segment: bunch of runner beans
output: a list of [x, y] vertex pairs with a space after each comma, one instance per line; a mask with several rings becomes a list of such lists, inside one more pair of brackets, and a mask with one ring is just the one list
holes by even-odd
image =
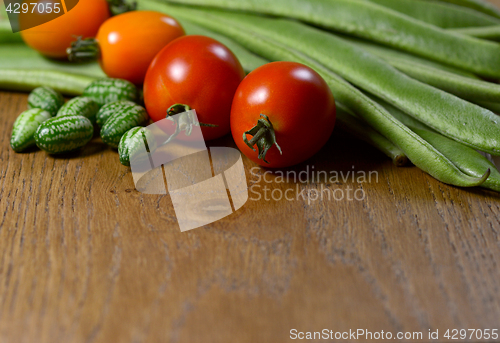
[[[233, 50], [247, 73], [270, 61], [295, 61], [313, 68], [325, 79], [334, 94], [337, 105], [337, 123], [341, 128], [372, 145], [387, 155], [399, 166], [409, 161], [442, 182], [463, 187], [481, 186], [500, 192], [500, 174], [492, 163], [477, 151], [500, 156], [500, 118], [492, 112], [500, 113], [500, 86], [493, 81], [500, 78], [500, 45], [494, 41], [500, 39], [500, 10], [482, 0], [325, 0], [138, 0], [139, 9], [160, 11], [174, 17], [181, 22], [187, 34], [209, 35]], [[95, 67], [48, 64], [24, 48], [18, 46], [15, 55], [24, 57], [14, 62], [8, 56], [14, 49], [3, 51], [0, 45], [0, 88], [25, 90], [44, 85], [55, 87], [66, 94], [81, 95], [86, 85], [102, 75]], [[129, 154], [150, 134], [140, 126], [147, 114], [135, 109], [130, 125], [113, 130], [122, 120], [110, 120], [115, 114], [134, 104], [124, 102], [106, 105], [106, 101], [83, 94], [97, 102], [101, 109], [94, 117], [104, 134], [103, 141], [119, 149], [120, 161], [129, 165]], [[17, 120], [31, 131], [50, 119], [52, 109], [38, 105]], [[12, 145], [17, 152], [37, 141], [27, 135]], [[34, 71], [19, 67], [19, 63], [29, 64]]]
[[36, 145], [41, 149], [50, 154], [58, 154], [71, 152], [84, 146], [93, 138], [96, 124], [100, 129], [100, 135], [103, 142], [117, 149], [121, 137], [129, 130], [139, 125], [147, 123], [149, 118], [144, 108], [136, 103], [139, 99], [139, 95], [135, 86], [127, 81], [116, 79], [101, 79], [93, 82], [85, 88], [82, 96], [75, 97], [65, 103], [62, 94], [48, 87], [39, 87], [33, 90], [28, 97], [28, 110], [20, 114], [14, 124], [10, 143], [13, 150], [17, 152], [22, 152]]

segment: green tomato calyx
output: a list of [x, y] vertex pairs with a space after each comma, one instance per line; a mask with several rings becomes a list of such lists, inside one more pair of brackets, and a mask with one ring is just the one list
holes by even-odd
[[198, 121], [195, 115], [191, 110], [190, 106], [183, 104], [173, 104], [167, 111], [166, 118], [174, 122], [176, 126], [175, 132], [169, 137], [167, 141], [162, 144], [164, 145], [172, 141], [179, 133], [184, 132], [185, 136], [190, 136], [192, 132], [193, 126], [208, 127], [218, 127], [218, 125], [202, 123]]
[[70, 47], [66, 51], [69, 61], [76, 62], [84, 62], [93, 61], [97, 59], [100, 55], [100, 48], [98, 43], [95, 38], [88, 38], [84, 39], [80, 36], [75, 39], [77, 40], [72, 42]]
[[[281, 155], [282, 151], [276, 140], [275, 132], [272, 124], [268, 117], [264, 114], [260, 114], [261, 119], [258, 120], [257, 125], [243, 134], [243, 141], [254, 151], [256, 151], [254, 146], [257, 145], [259, 156], [258, 154], [258, 158], [269, 164], [265, 157], [269, 149], [270, 149], [274, 144], [277, 148]], [[247, 138], [247, 135], [253, 136], [250, 142]]]

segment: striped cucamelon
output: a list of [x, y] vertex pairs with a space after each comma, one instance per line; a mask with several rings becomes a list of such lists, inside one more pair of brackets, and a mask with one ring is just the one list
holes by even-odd
[[90, 120], [93, 125], [96, 120], [96, 115], [99, 110], [99, 105], [95, 101], [90, 98], [86, 97], [75, 97], [62, 106], [57, 113], [57, 116], [78, 115], [84, 116]]
[[127, 131], [136, 126], [139, 126], [147, 122], [149, 118], [147, 112], [142, 106], [134, 105], [120, 111], [109, 117], [101, 129], [100, 134], [103, 142], [117, 149], [121, 138]]
[[135, 103], [130, 101], [124, 100], [119, 100], [121, 101], [112, 102], [105, 105], [101, 107], [101, 108], [97, 114], [96, 118], [96, 122], [101, 128], [105, 123], [112, 115], [116, 114], [136, 105]]
[[94, 130], [92, 123], [88, 118], [78, 115], [67, 115], [65, 116], [53, 117], [40, 125], [36, 131], [34, 136], [37, 146], [41, 149], [51, 154], [56, 154], [69, 152], [84, 146], [92, 139]]
[[50, 113], [42, 109], [34, 108], [23, 112], [19, 115], [14, 123], [10, 144], [13, 150], [20, 153], [30, 147], [35, 145], [34, 135], [38, 127], [44, 122], [52, 117]]
[[120, 140], [118, 150], [120, 162], [125, 166], [130, 166], [130, 162], [131, 158], [140, 160], [149, 161], [149, 155], [144, 153], [144, 146], [150, 152], [154, 152], [156, 149], [156, 142], [154, 136], [149, 129], [142, 127], [134, 127], [125, 133]]
[[57, 112], [61, 107], [64, 103], [64, 99], [62, 95], [58, 92], [48, 87], [38, 87], [31, 92], [28, 97], [28, 109], [37, 108], [44, 110], [48, 112], [53, 116], [55, 116]]
[[120, 79], [100, 79], [93, 82], [85, 88], [83, 95], [92, 99], [98, 103], [100, 107], [108, 103], [120, 100], [129, 100], [135, 102], [139, 101], [139, 93], [136, 87], [128, 81]]

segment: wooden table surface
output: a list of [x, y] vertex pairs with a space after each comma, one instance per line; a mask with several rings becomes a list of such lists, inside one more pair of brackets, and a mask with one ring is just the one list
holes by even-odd
[[[119, 164], [117, 154], [95, 139], [76, 156], [50, 157], [40, 150], [16, 155], [8, 145], [14, 118], [26, 108], [27, 94], [0, 92], [0, 304], [0, 342], [113, 342], [289, 342], [291, 329], [303, 332], [327, 329], [336, 332], [363, 329], [373, 332], [422, 332], [425, 342], [429, 331], [439, 330], [440, 342], [447, 329], [500, 329], [500, 195], [478, 189], [461, 189], [444, 185], [414, 167], [397, 168], [378, 151], [337, 131], [324, 149], [312, 159], [287, 171], [324, 171], [346, 176], [363, 171], [372, 175], [372, 182], [318, 180], [308, 183], [285, 181], [275, 174], [259, 181], [257, 174], [265, 172], [244, 158], [244, 162], [252, 192], [245, 206], [227, 218], [201, 228], [180, 233], [169, 195], [144, 195], [135, 190], [130, 169]], [[348, 198], [349, 189], [358, 191], [359, 200], [309, 199], [295, 196], [297, 192], [326, 188]], [[258, 194], [265, 196], [264, 186], [272, 190], [290, 190], [295, 200], [280, 199], [277, 191], [273, 200], [256, 200]], [[211, 144], [220, 147], [234, 144], [230, 138], [224, 138]]]

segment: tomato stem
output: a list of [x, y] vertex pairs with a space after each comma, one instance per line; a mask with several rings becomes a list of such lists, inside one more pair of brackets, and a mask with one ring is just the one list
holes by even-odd
[[69, 61], [79, 62], [92, 61], [97, 59], [100, 54], [100, 50], [98, 42], [95, 38], [88, 38], [84, 39], [80, 36], [76, 38], [76, 41], [71, 42], [71, 47], [66, 50], [68, 57]]
[[[191, 109], [192, 108], [188, 105], [184, 104], [173, 104], [167, 111], [167, 117], [176, 115], [181, 113], [190, 111]], [[213, 124], [209, 124], [198, 122], [196, 124], [202, 127], [218, 127], [218, 125]], [[193, 118], [193, 123], [195, 122]]]
[[190, 136], [192, 132], [193, 126], [208, 127], [218, 127], [218, 125], [201, 123], [199, 122], [191, 110], [190, 106], [183, 104], [173, 104], [167, 111], [166, 118], [172, 121], [177, 125], [175, 131], [168, 139], [163, 145], [167, 144], [175, 138], [179, 133], [183, 131], [186, 136]]
[[[251, 129], [243, 133], [243, 140], [254, 152], [255, 150], [254, 145], [257, 145], [258, 151], [259, 153], [258, 158], [263, 160], [266, 163], [270, 164], [265, 158], [268, 151], [274, 144], [282, 155], [282, 151], [276, 140], [275, 132], [271, 122], [267, 116], [261, 113], [262, 118], [258, 120], [257, 124]], [[250, 142], [247, 138], [247, 135], [253, 136]]]

